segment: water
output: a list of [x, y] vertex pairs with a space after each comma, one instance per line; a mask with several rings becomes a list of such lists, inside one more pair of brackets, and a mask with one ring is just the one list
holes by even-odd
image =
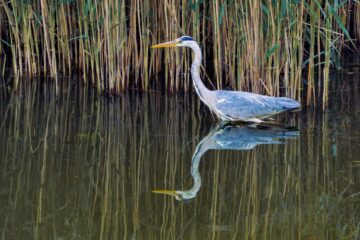
[[[219, 127], [209, 112], [194, 95], [167, 96], [157, 92], [145, 93], [130, 91], [117, 98], [100, 96], [64, 79], [60, 98], [54, 98], [54, 85], [48, 84], [39, 88], [35, 82], [25, 84], [15, 93], [0, 85], [0, 230], [2, 239], [259, 239], [360, 239], [360, 73], [355, 67], [352, 72], [346, 71], [335, 74], [332, 80], [329, 111], [324, 112], [308, 109], [296, 114], [287, 115], [288, 123], [298, 127], [288, 131], [263, 129]], [[181, 190], [187, 193], [181, 196], [169, 191], [167, 195], [152, 192], [162, 192], [166, 190]]]

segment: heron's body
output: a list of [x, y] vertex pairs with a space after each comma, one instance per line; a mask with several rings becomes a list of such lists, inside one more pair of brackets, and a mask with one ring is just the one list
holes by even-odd
[[268, 118], [274, 115], [282, 112], [296, 109], [300, 107], [300, 103], [289, 98], [283, 97], [275, 97], [240, 91], [214, 90], [216, 91], [208, 90], [201, 80], [200, 75], [200, 67], [202, 59], [201, 49], [195, 41], [190, 37], [184, 36], [186, 37], [181, 37], [173, 41], [153, 46], [154, 48], [180, 46], [190, 47], [194, 53], [194, 58], [191, 69], [193, 83], [197, 94], [203, 103], [207, 105], [216, 116], [223, 121], [232, 121], [253, 122], [260, 123], [263, 119]]
[[217, 117], [223, 121], [232, 121], [255, 122], [261, 121], [263, 119], [268, 118], [276, 114], [280, 113], [284, 111], [291, 110], [299, 108], [299, 104], [295, 101], [288, 98], [283, 97], [277, 98], [263, 95], [240, 91], [231, 91], [217, 90], [215, 91], [210, 91], [208, 94], [211, 101], [207, 102], [203, 102], [217, 115]]

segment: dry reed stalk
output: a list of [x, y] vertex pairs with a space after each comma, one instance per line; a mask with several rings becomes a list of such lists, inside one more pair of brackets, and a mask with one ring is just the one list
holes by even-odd
[[355, 25], [354, 30], [355, 28], [356, 38], [359, 39], [360, 39], [360, 3], [358, 2], [356, 2], [354, 7], [354, 21]]

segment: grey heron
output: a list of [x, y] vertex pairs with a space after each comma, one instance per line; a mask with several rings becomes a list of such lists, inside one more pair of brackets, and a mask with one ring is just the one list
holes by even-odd
[[175, 40], [151, 46], [154, 48], [177, 47], [190, 47], [194, 53], [194, 57], [191, 69], [193, 84], [197, 94], [203, 103], [208, 106], [211, 111], [220, 119], [227, 122], [238, 121], [244, 122], [261, 123], [266, 119], [274, 115], [285, 111], [298, 109], [301, 106], [299, 102], [285, 97], [275, 97], [240, 91], [214, 90], [209, 90], [204, 84], [201, 79], [199, 70], [202, 60], [202, 55], [200, 47], [192, 37], [187, 36], [183, 36]]
[[201, 176], [199, 170], [200, 161], [203, 154], [211, 149], [220, 150], [249, 150], [254, 149], [257, 145], [274, 144], [283, 144], [285, 139], [296, 139], [299, 135], [299, 130], [291, 130], [283, 128], [276, 128], [274, 127], [266, 129], [261, 129], [254, 127], [251, 125], [238, 125], [234, 126], [230, 125], [223, 127], [219, 123], [214, 129], [210, 131], [208, 135], [202, 139], [195, 149], [191, 163], [191, 173], [194, 183], [190, 189], [186, 190], [154, 190], [151, 192], [169, 195], [175, 197], [175, 199], [179, 201], [194, 199], [201, 187]]

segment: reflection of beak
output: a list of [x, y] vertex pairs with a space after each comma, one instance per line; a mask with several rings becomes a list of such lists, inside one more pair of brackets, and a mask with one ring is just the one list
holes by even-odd
[[178, 43], [177, 41], [170, 41], [168, 42], [162, 43], [160, 44], [154, 45], [150, 48], [163, 48], [172, 47], [176, 47]]
[[164, 194], [176, 197], [177, 196], [178, 196], [177, 192], [174, 190], [152, 190], [153, 193]]

